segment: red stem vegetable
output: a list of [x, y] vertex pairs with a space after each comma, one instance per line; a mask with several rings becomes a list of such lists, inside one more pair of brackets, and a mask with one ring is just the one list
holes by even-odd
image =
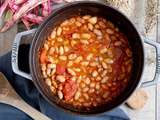
[[13, 26], [14, 23], [18, 21], [21, 17], [34, 8], [41, 4], [45, 2], [47, 2], [47, 0], [42, 0], [44, 1], [40, 0], [29, 0], [23, 4], [21, 8], [17, 11], [16, 12], [13, 16], [13, 18], [7, 22], [5, 24], [1, 30], [0, 28], [0, 32], [4, 32], [10, 28], [12, 26]]
[[65, 1], [69, 2], [73, 0], [4, 0], [4, 2], [1, 1], [0, 4], [0, 18], [1, 20], [2, 16], [4, 13], [7, 14], [7, 11], [11, 11], [13, 15], [12, 14], [11, 19], [7, 19], [7, 20], [2, 28], [0, 28], [0, 32], [4, 32], [14, 25], [14, 23], [18, 22], [20, 20], [24, 23], [27, 29], [29, 29], [32, 23], [33, 24], [40, 24], [44, 19], [44, 17], [46, 17], [50, 14], [52, 10], [51, 6], [54, 4], [59, 3], [63, 3]]
[[27, 1], [28, 0], [15, 0], [15, 4], [18, 4], [16, 5], [21, 4]]

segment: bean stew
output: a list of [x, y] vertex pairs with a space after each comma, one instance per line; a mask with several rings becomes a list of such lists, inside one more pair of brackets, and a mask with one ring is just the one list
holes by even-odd
[[126, 87], [130, 77], [132, 66], [132, 53], [127, 39], [125, 35], [112, 23], [106, 19], [96, 16], [86, 15], [84, 16], [75, 16], [64, 21], [59, 25], [53, 29], [52, 33], [50, 34], [39, 52], [39, 58], [41, 66], [42, 75], [46, 83], [54, 95], [56, 95], [61, 101], [76, 107], [86, 107], [87, 109], [101, 105], [105, 104], [110, 101], [117, 97]]

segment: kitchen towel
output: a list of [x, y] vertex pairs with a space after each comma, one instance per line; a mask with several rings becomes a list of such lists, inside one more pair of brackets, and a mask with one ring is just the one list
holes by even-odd
[[[41, 112], [54, 120], [130, 120], [130, 118], [119, 108], [117, 108], [109, 112], [104, 113], [99, 115], [89, 117], [85, 116], [73, 115], [67, 113], [61, 110], [56, 108], [47, 102], [41, 95], [37, 90], [34, 85], [32, 81], [24, 78], [20, 76], [13, 73], [11, 65], [11, 52], [8, 53], [4, 55], [5, 56], [0, 57], [0, 71], [4, 74], [11, 84], [18, 94], [28, 103], [35, 108]], [[31, 120], [31, 118], [21, 111], [15, 108], [8, 105], [2, 104], [0, 104], [0, 120]], [[18, 57], [23, 59], [25, 54], [21, 54], [22, 56]], [[28, 64], [24, 62], [23, 64]]]

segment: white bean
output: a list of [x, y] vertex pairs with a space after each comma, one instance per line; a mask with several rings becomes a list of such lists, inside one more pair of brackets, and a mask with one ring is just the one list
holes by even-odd
[[130, 57], [132, 56], [132, 54], [129, 48], [127, 48], [125, 52], [126, 52], [127, 56]]
[[100, 84], [96, 84], [96, 88], [95, 86], [96, 90], [98, 90], [100, 89]]
[[91, 32], [93, 29], [93, 25], [90, 23], [88, 23], [88, 27]]
[[92, 24], [96, 24], [97, 22], [97, 17], [91, 17], [88, 21]]
[[63, 55], [64, 56], [59, 56], [59, 59], [65, 61], [67, 60], [67, 56]]
[[52, 69], [51, 74], [52, 75], [54, 75], [56, 73], [56, 69], [54, 69], [56, 68]]
[[88, 33], [82, 33], [81, 36], [82, 39], [90, 39], [91, 37], [92, 36]]
[[84, 39], [82, 39], [79, 41], [83, 44], [88, 45], [89, 43], [89, 41]]
[[53, 48], [52, 46], [49, 50], [49, 54], [52, 55], [54, 54], [55, 50], [54, 46]]
[[87, 20], [92, 17], [90, 15], [86, 15], [82, 17], [83, 19]]
[[60, 36], [62, 32], [62, 28], [60, 27], [58, 27], [57, 30], [57, 36]]
[[72, 60], [76, 58], [78, 56], [75, 54], [70, 54], [68, 57], [68, 59]]
[[54, 63], [55, 62], [53, 57], [52, 56], [48, 56], [48, 57], [47, 61], [51, 63]]
[[81, 94], [78, 90], [75, 94], [74, 99], [77, 100], [78, 100], [81, 95]]
[[52, 84], [50, 79], [48, 77], [46, 80], [45, 78], [45, 82], [48, 86], [52, 86], [50, 85]]
[[95, 67], [99, 64], [96, 62], [91, 62], [89, 65], [93, 67]]
[[85, 58], [89, 61], [93, 58], [93, 54], [91, 53]]
[[80, 75], [77, 80], [77, 83], [80, 83], [82, 79], [82, 76]]
[[103, 57], [100, 56], [98, 57], [99, 61], [103, 61]]
[[76, 81], [77, 78], [74, 76], [75, 77], [71, 77], [72, 82], [73, 81]]
[[81, 88], [87, 87], [86, 86], [86, 84], [82, 82], [80, 84]]
[[51, 86], [50, 85], [50, 90], [54, 93], [56, 93], [56, 91], [55, 87]]
[[52, 79], [52, 84], [56, 89], [58, 86], [56, 81]]
[[97, 97], [96, 100], [96, 101], [100, 103], [101, 102], [101, 98]]
[[96, 79], [96, 81], [100, 81], [102, 79], [99, 75]]
[[107, 48], [102, 48], [100, 51], [101, 54], [103, 54], [107, 52]]
[[104, 70], [101, 75], [102, 77], [106, 76], [107, 72], [107, 70]]
[[70, 21], [66, 20], [61, 23], [62, 26], [66, 26], [69, 22]]
[[73, 39], [79, 39], [80, 38], [80, 34], [76, 33], [73, 33], [72, 36]]
[[51, 69], [49, 68], [47, 68], [47, 75], [50, 76], [51, 74]]
[[123, 43], [121, 41], [117, 41], [113, 44], [116, 46], [119, 46]]
[[88, 107], [92, 104], [90, 103], [85, 103], [87, 102], [83, 103], [83, 106]]
[[106, 63], [104, 62], [102, 62], [102, 67], [105, 69], [109, 68], [108, 67]]
[[72, 75], [72, 76], [76, 76], [76, 74], [72, 69], [68, 68], [67, 69], [68, 73]]
[[84, 98], [87, 100], [89, 99], [89, 97], [87, 93], [83, 93]]
[[42, 71], [45, 71], [47, 69], [46, 64], [42, 64], [41, 67]]
[[104, 61], [109, 64], [113, 64], [114, 61], [110, 58], [106, 58]]
[[108, 72], [111, 73], [112, 72], [112, 68], [109, 64], [108, 68]]
[[98, 36], [102, 36], [102, 32], [100, 30], [96, 29], [94, 29], [93, 32]]
[[78, 63], [83, 60], [83, 57], [82, 56], [78, 56], [75, 60], [75, 63]]
[[67, 52], [69, 51], [69, 47], [68, 46], [64, 46], [64, 51]]
[[69, 22], [72, 24], [75, 23], [76, 19], [74, 18], [70, 18]]
[[73, 65], [73, 61], [69, 61], [67, 64], [68, 67], [71, 67]]
[[106, 92], [103, 94], [103, 98], [107, 98], [109, 94], [110, 93]]
[[56, 35], [56, 31], [54, 30], [53, 30], [50, 37], [53, 39], [55, 39]]
[[55, 48], [55, 53], [59, 54], [59, 49], [56, 45]]
[[89, 89], [90, 88], [86, 87], [82, 89], [83, 92], [87, 92]]
[[102, 78], [101, 82], [102, 84], [108, 82], [106, 81], [110, 78], [107, 76], [106, 76]]
[[46, 78], [47, 78], [47, 75], [45, 71], [42, 71], [43, 77]]
[[49, 49], [49, 47], [47, 43], [44, 44], [44, 49], [47, 50]]
[[65, 82], [65, 77], [62, 75], [57, 75], [56, 77], [56, 81], [57, 80], [60, 82]]
[[85, 20], [79, 17], [78, 16], [77, 21], [81, 23], [85, 23]]
[[73, 67], [74, 71], [79, 72], [82, 70], [79, 68], [74, 68]]
[[52, 63], [50, 64], [48, 64], [47, 67], [51, 69], [52, 69], [56, 68], [56, 64]]
[[90, 78], [87, 77], [85, 80], [85, 82], [88, 86], [90, 83]]
[[60, 37], [58, 37], [57, 40], [58, 42], [62, 42], [64, 40]]
[[93, 88], [94, 88], [96, 84], [94, 83], [96, 82], [91, 82], [90, 87]]
[[95, 77], [99, 74], [98, 73], [95, 69], [92, 73], [92, 76]]
[[95, 91], [94, 87], [93, 89], [92, 87], [91, 90], [90, 88], [88, 92], [90, 93], [94, 93]]
[[109, 28], [105, 30], [107, 31], [106, 32], [109, 34], [113, 34], [115, 32], [111, 29]]
[[88, 66], [89, 62], [87, 61], [82, 61], [81, 64], [83, 66]]
[[57, 92], [59, 99], [63, 99], [63, 93], [60, 91]]
[[64, 50], [63, 46], [60, 46], [59, 49], [59, 54], [62, 55], [64, 54]]
[[75, 22], [76, 26], [80, 27], [82, 24], [79, 22], [77, 21]]

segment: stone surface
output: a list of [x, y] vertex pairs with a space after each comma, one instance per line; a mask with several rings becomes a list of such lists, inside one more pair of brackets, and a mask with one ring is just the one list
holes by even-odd
[[[153, 86], [144, 88], [147, 92], [149, 97], [148, 101], [144, 108], [140, 110], [132, 110], [124, 105], [121, 106], [122, 109], [128, 114], [131, 119], [132, 120], [160, 120], [160, 85], [158, 86]], [[132, 15], [129, 16], [129, 18], [135, 25], [138, 30], [141, 34], [142, 35], [144, 35], [144, 27], [145, 9], [145, 2], [148, 0], [134, 0], [135, 2], [135, 7]], [[155, 60], [155, 48], [145, 44], [146, 57], [144, 74], [142, 80], [143, 81], [149, 81], [153, 79], [155, 72], [155, 65], [156, 67]], [[0, 33], [0, 55], [1, 55], [11, 50], [11, 46], [14, 39], [15, 35], [17, 32], [17, 26], [15, 25], [12, 29], [5, 33]], [[159, 19], [156, 19], [159, 21], [153, 29], [151, 33], [147, 35], [147, 38], [149, 38], [152, 40], [160, 42], [160, 16]], [[160, 6], [160, 1], [160, 0], [154, 0], [158, 3], [158, 1]], [[156, 96], [156, 88], [157, 90], [157, 99]], [[158, 110], [157, 115], [156, 113], [156, 109]], [[159, 15], [160, 13], [160, 8], [159, 10]]]
[[17, 32], [17, 25], [14, 25], [11, 29], [4, 33], [0, 33], [0, 56], [6, 53], [11, 50], [11, 47], [15, 36]]

